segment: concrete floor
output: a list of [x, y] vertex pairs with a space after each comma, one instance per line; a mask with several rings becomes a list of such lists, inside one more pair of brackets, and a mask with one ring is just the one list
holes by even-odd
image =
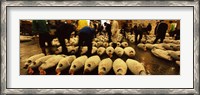
[[[178, 65], [174, 62], [169, 61], [159, 58], [155, 57], [151, 52], [150, 50], [144, 51], [140, 49], [133, 44], [130, 45], [135, 49], [136, 53], [136, 55], [134, 59], [140, 62], [143, 62], [145, 66], [145, 67], [151, 74], [152, 75], [179, 75], [180, 69], [179, 65]], [[27, 74], [27, 70], [23, 68], [24, 66], [25, 60], [31, 56], [36, 54], [41, 53], [41, 49], [39, 48], [38, 39], [39, 38], [36, 38], [31, 41], [27, 42], [21, 42], [20, 45], [20, 73], [21, 75], [25, 75]], [[47, 70], [46, 69], [47, 75], [55, 75], [55, 68], [57, 67], [54, 67]], [[96, 75], [98, 74], [98, 70], [97, 67], [94, 71], [86, 75]], [[62, 72], [61, 75], [68, 75], [69, 68], [68, 68]], [[83, 67], [82, 69], [75, 73], [77, 75], [82, 75], [83, 71]], [[125, 61], [129, 58], [125, 55], [123, 55], [121, 58]], [[32, 75], [38, 75], [39, 73], [40, 72], [36, 69], [35, 68], [35, 73]], [[114, 72], [111, 68], [111, 71], [107, 74], [110, 75], [114, 75]], [[103, 59], [107, 57], [109, 57], [105, 54], [101, 56], [101, 59]], [[126, 75], [132, 75], [132, 73], [128, 70]], [[117, 58], [118, 58], [115, 54], [112, 59], [113, 61]]]

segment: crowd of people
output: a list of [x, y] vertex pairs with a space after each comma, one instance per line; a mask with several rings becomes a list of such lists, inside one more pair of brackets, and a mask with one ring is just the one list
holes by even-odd
[[[108, 41], [113, 43], [113, 47], [114, 49], [117, 45], [117, 38], [120, 33], [125, 37], [126, 33], [129, 32], [135, 35], [135, 43], [136, 45], [141, 42], [141, 40], [144, 34], [145, 40], [148, 34], [149, 36], [151, 29], [152, 31], [152, 25], [153, 24], [149, 23], [145, 27], [144, 23], [133, 23], [132, 27], [129, 28], [127, 22], [123, 23], [122, 27], [119, 26], [119, 22], [116, 20], [110, 20], [110, 22], [106, 22], [102, 24], [94, 21], [95, 22], [90, 22], [89, 25], [87, 20], [79, 20], [75, 21], [69, 20], [56, 20], [53, 24], [49, 21], [43, 20], [33, 20], [32, 23], [32, 28], [33, 34], [38, 34], [39, 36], [39, 44], [42, 51], [45, 55], [47, 55], [46, 50], [47, 47], [51, 54], [55, 53], [52, 49], [52, 44], [51, 42], [54, 37], [57, 37], [62, 47], [62, 54], [64, 54], [68, 55], [68, 51], [66, 47], [65, 40], [66, 39], [70, 40], [71, 35], [74, 31], [75, 32], [75, 36], [79, 36], [78, 47], [79, 45], [78, 51], [76, 55], [78, 56], [80, 55], [80, 51], [82, 46], [88, 46], [88, 50], [86, 54], [88, 56], [92, 55], [91, 54], [92, 48], [92, 41], [97, 35], [98, 34], [105, 34], [107, 35], [109, 39]], [[160, 43], [162, 43], [165, 38], [166, 34], [166, 33], [170, 26], [169, 34], [171, 37], [175, 37], [175, 41], [180, 39], [180, 22], [174, 22], [170, 21], [170, 25], [167, 24], [166, 20], [161, 20], [159, 21], [158, 21], [156, 26], [154, 30], [154, 35], [155, 33], [156, 38], [153, 43], [157, 43], [157, 42], [160, 38]], [[55, 35], [51, 35], [50, 30], [56, 30]], [[45, 42], [49, 43], [46, 47]], [[138, 38], [139, 35], [139, 40]]]

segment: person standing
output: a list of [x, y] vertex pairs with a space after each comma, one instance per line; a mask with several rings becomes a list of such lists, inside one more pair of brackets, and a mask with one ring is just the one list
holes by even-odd
[[170, 23], [170, 29], [169, 33], [170, 37], [174, 37], [174, 32], [176, 27], [174, 22], [173, 24], [173, 21], [168, 22]]
[[147, 35], [149, 35], [150, 30], [151, 32], [152, 27], [150, 23], [149, 22], [147, 26], [143, 28], [143, 33], [146, 40], [147, 42]]
[[119, 29], [119, 25], [117, 21], [115, 20], [111, 20], [111, 29], [112, 37], [111, 38], [113, 43], [113, 47], [114, 49], [117, 45], [117, 40], [120, 30]]
[[[143, 29], [142, 24], [139, 24], [137, 27], [137, 24], [136, 24], [133, 29], [133, 30], [135, 34], [135, 43], [136, 45], [141, 42], [142, 37], [143, 33]], [[139, 35], [139, 39], [138, 41], [138, 37]]]
[[46, 47], [45, 42], [49, 43], [48, 44], [48, 46], [47, 46], [50, 54], [51, 52], [52, 54], [52, 48], [51, 37], [49, 33], [50, 32], [49, 28], [47, 24], [47, 21], [45, 20], [33, 20], [32, 25], [32, 29], [33, 33], [38, 33], [39, 35], [39, 44], [42, 51], [42, 54], [43, 52], [46, 56], [47, 55], [46, 51]]
[[79, 32], [79, 36], [78, 47], [78, 53], [77, 51], [76, 56], [80, 56], [81, 51], [81, 47], [83, 46], [87, 46], [88, 48], [88, 52], [87, 50], [86, 54], [89, 58], [91, 56], [92, 46], [92, 41], [94, 37], [95, 31], [95, 29], [93, 28], [91, 28], [87, 26], [83, 27]]
[[177, 27], [176, 27], [174, 32], [175, 38], [175, 40], [180, 40], [180, 21], [177, 21]]
[[62, 46], [62, 54], [64, 54], [68, 55], [68, 51], [66, 47], [66, 43], [65, 40], [66, 38], [69, 42], [71, 34], [74, 30], [75, 32], [75, 26], [73, 25], [71, 20], [66, 20], [66, 23], [64, 23], [61, 25], [59, 25], [61, 26], [57, 28], [57, 36], [61, 46]]
[[160, 43], [162, 43], [165, 37], [167, 29], [168, 29], [168, 26], [163, 19], [162, 21], [161, 19], [160, 24], [158, 24], [157, 28], [155, 32], [156, 32], [156, 38], [153, 43], [154, 45], [160, 38]]
[[107, 41], [111, 42], [111, 25], [106, 22], [104, 24], [106, 32], [108, 33], [108, 38], [109, 40]]

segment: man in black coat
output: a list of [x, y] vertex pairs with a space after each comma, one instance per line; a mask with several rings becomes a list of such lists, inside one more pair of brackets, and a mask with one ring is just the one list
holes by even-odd
[[[133, 28], [133, 30], [135, 34], [135, 43], [136, 45], [140, 43], [142, 38], [143, 32], [142, 24], [137, 25], [137, 23]], [[139, 39], [138, 41], [138, 37], [139, 35]]]
[[68, 55], [68, 51], [66, 47], [65, 39], [68, 39], [69, 42], [71, 34], [74, 30], [75, 32], [75, 26], [73, 25], [71, 20], [67, 20], [66, 22], [68, 23], [64, 23], [60, 25], [57, 29], [57, 36], [61, 46], [62, 46], [62, 54], [64, 54]]
[[159, 23], [157, 27], [156, 28], [158, 29], [155, 29], [156, 38], [153, 43], [154, 45], [160, 38], [160, 43], [162, 43], [165, 37], [167, 29], [168, 29], [168, 25], [162, 20], [161, 19], [160, 24]]
[[105, 22], [104, 25], [105, 26], [107, 27], [105, 29], [108, 34], [109, 42], [111, 42], [111, 34], [112, 36], [111, 31], [111, 25]]
[[86, 54], [89, 58], [91, 56], [92, 46], [92, 41], [94, 37], [95, 33], [95, 29], [93, 28], [91, 28], [87, 26], [83, 27], [80, 31], [79, 29], [79, 35], [78, 48], [78, 52], [76, 54], [77, 57], [81, 55], [81, 47], [83, 46], [87, 46], [88, 48], [87, 52], [86, 53]]

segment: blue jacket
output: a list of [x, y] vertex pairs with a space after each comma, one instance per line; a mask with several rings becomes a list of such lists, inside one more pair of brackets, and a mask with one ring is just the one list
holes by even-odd
[[87, 36], [94, 36], [95, 29], [93, 28], [91, 28], [87, 26], [83, 27], [79, 32], [80, 33], [85, 33], [89, 35]]

